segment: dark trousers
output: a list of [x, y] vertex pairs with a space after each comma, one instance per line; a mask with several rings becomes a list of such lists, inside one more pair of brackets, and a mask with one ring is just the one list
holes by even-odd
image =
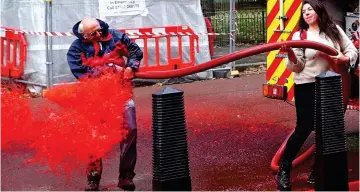
[[295, 130], [289, 138], [284, 152], [283, 161], [290, 163], [294, 160], [297, 154], [307, 138], [314, 129], [314, 115], [315, 93], [315, 83], [308, 83], [304, 84], [295, 84], [294, 90], [295, 92], [296, 118], [297, 117]]
[[124, 128], [130, 129], [126, 139], [120, 143], [120, 155], [119, 174], [119, 178], [131, 178], [131, 179], [135, 176], [135, 172], [134, 171], [136, 163], [137, 157], [137, 150], [136, 146], [137, 142], [137, 135], [136, 116], [135, 105], [133, 100], [130, 100], [125, 107], [124, 122]]
[[[136, 164], [137, 156], [136, 142], [137, 138], [136, 116], [135, 105], [133, 100], [129, 100], [125, 106], [124, 121], [124, 128], [129, 130], [127, 138], [120, 143], [120, 151], [119, 174], [119, 178], [130, 178], [132, 179], [135, 175], [134, 169]], [[94, 159], [90, 158], [90, 162], [86, 171], [88, 181], [94, 181], [98, 184], [100, 181], [103, 167], [102, 166], [102, 159]]]
[[[291, 163], [295, 158], [300, 149], [308, 137], [314, 129], [314, 125], [315, 91], [315, 83], [307, 83], [303, 84], [295, 85], [295, 97], [296, 113], [296, 117], [297, 117], [295, 130], [289, 138], [284, 152], [283, 161]], [[344, 107], [344, 113], [346, 112], [346, 108], [347, 102], [345, 102]]]

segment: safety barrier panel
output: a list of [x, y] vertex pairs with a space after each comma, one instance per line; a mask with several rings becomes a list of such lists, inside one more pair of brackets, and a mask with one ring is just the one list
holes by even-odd
[[[196, 65], [195, 64], [195, 53], [199, 51], [199, 34], [195, 32], [188, 26], [163, 26], [165, 27], [145, 28], [121, 29], [118, 30], [128, 35], [134, 42], [137, 40], [143, 40], [143, 50], [144, 54], [143, 63], [138, 70], [143, 72], [148, 71], [163, 71], [179, 69]], [[2, 65], [2, 76], [18, 78], [22, 75], [24, 68], [24, 64], [26, 60], [26, 47], [27, 45], [24, 34], [42, 36], [73, 36], [73, 33], [69, 32], [32, 32], [13, 29], [5, 27], [1, 27], [2, 32], [1, 41], [2, 50], [5, 50], [1, 53]], [[166, 63], [161, 63], [160, 54], [161, 39], [166, 38], [166, 46], [167, 50], [166, 57]], [[155, 63], [149, 63], [149, 56], [152, 57], [154, 56], [149, 54], [149, 41], [155, 41], [154, 47], [155, 51]], [[184, 50], [183, 37], [188, 38], [189, 53], [189, 58], [186, 62], [183, 57]], [[175, 51], [178, 56], [172, 56]], [[172, 47], [172, 42], [176, 44], [175, 47]], [[175, 42], [173, 38], [178, 38]], [[16, 63], [18, 59], [20, 63]], [[10, 55], [13, 58], [10, 60]], [[6, 56], [4, 60], [4, 55]]]
[[27, 43], [25, 38], [24, 33], [14, 29], [6, 28], [1, 28], [1, 49], [0, 53], [1, 65], [1, 76], [3, 77], [16, 78], [20, 78], [24, 71], [24, 66], [27, 56]]
[[[164, 27], [149, 28], [127, 29], [120, 29], [120, 31], [128, 35], [134, 42], [139, 39], [143, 40], [144, 46], [143, 54], [144, 56], [143, 61], [143, 65], [140, 66], [139, 71], [143, 72], [148, 71], [165, 71], [184, 68], [196, 65], [195, 64], [195, 42], [196, 44], [196, 52], [199, 52], [199, 38], [197, 34], [188, 26], [166, 26]], [[160, 38], [166, 38], [167, 54], [166, 52], [167, 63], [160, 63]], [[151, 39], [155, 39], [155, 65], [149, 65], [149, 48], [148, 44]], [[184, 61], [183, 56], [183, 37], [189, 37], [189, 61]], [[172, 48], [171, 43], [173, 37], [177, 37], [177, 53], [178, 57], [172, 57]]]

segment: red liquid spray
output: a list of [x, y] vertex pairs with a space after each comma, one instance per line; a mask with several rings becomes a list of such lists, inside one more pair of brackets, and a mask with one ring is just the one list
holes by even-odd
[[57, 174], [65, 174], [68, 179], [72, 171], [84, 167], [89, 161], [89, 156], [102, 157], [109, 152], [114, 144], [117, 144], [126, 137], [127, 131], [123, 126], [123, 118], [124, 106], [127, 100], [132, 98], [132, 91], [131, 84], [123, 80], [123, 73], [109, 73], [96, 79], [84, 79], [78, 83], [61, 85], [53, 87], [46, 91], [46, 99], [42, 100], [40, 104], [34, 104], [34, 99], [25, 98], [15, 90], [6, 93], [2, 93], [1, 97], [2, 101], [1, 111], [2, 123], [2, 150], [12, 150], [12, 146], [20, 145], [33, 150], [35, 154], [34, 158], [28, 160], [28, 162], [35, 162], [47, 164], [51, 170]]

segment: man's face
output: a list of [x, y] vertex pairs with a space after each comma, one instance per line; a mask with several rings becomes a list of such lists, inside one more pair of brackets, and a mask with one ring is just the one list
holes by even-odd
[[83, 33], [84, 38], [88, 40], [97, 41], [101, 40], [102, 36], [102, 33], [100, 25], [97, 21], [90, 21], [86, 23], [84, 23], [84, 35]]

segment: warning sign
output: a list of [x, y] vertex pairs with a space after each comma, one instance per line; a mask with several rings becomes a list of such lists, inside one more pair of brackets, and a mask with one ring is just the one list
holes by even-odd
[[146, 7], [145, 4], [145, 0], [99, 0], [99, 14], [101, 18], [103, 18], [107, 16], [111, 16], [130, 15], [135, 15], [140, 14], [144, 11]]

